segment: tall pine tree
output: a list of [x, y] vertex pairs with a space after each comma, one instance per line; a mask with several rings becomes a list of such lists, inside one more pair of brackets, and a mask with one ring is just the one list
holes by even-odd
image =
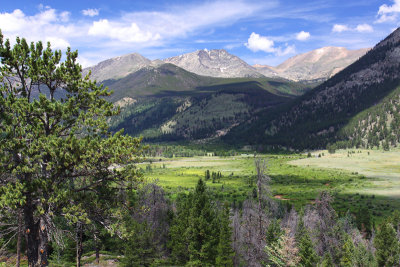
[[189, 214], [189, 226], [187, 230], [188, 236], [188, 247], [190, 258], [188, 265], [195, 266], [210, 266], [215, 265], [215, 261], [217, 253], [216, 249], [219, 239], [219, 228], [217, 224], [217, 218], [215, 210], [213, 209], [210, 197], [206, 190], [206, 186], [203, 180], [200, 178], [193, 194], [192, 205]]
[[220, 226], [219, 241], [217, 250], [218, 254], [216, 260], [216, 266], [221, 267], [228, 267], [233, 266], [233, 262], [234, 252], [232, 246], [232, 230], [230, 224], [230, 220], [229, 215], [230, 211], [229, 208], [228, 203], [225, 203], [224, 208], [220, 216]]
[[399, 262], [399, 243], [396, 232], [393, 227], [391, 223], [385, 222], [379, 228], [374, 240], [375, 249], [376, 249], [375, 255], [377, 260], [378, 266], [397, 266]]
[[[89, 80], [90, 76], [82, 77], [82, 68], [77, 62], [78, 53], [67, 49], [65, 61], [61, 60], [62, 56], [61, 51], [53, 51], [49, 42], [45, 50], [41, 42], [28, 44], [25, 39], [17, 38], [13, 48], [8, 38], [5, 42], [0, 31], [0, 129], [1, 133], [0, 148], [0, 176], [5, 178], [0, 180], [0, 206], [2, 210], [13, 209], [22, 211], [29, 266], [47, 266], [50, 237], [54, 229], [53, 219], [57, 216], [61, 216], [73, 223], [80, 221], [91, 222], [87, 215], [90, 208], [79, 201], [81, 193], [92, 192], [100, 195], [104, 191], [115, 199], [122, 198], [118, 203], [123, 203], [124, 189], [136, 176], [134, 169], [135, 156], [140, 154], [140, 140], [124, 135], [120, 132], [112, 135], [108, 130], [107, 118], [119, 112], [105, 98], [111, 94], [107, 89]], [[123, 165], [125, 168], [109, 168], [114, 165]]]

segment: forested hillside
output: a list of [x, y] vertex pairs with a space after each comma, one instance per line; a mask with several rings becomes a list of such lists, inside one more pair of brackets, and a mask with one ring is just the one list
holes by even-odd
[[[342, 140], [365, 146], [377, 145], [383, 139], [394, 144], [398, 137], [398, 132], [396, 126], [396, 115], [392, 115], [397, 111], [395, 107], [396, 99], [395, 91], [400, 83], [400, 75], [398, 71], [400, 63], [400, 28], [378, 44], [363, 57], [321, 85], [297, 99], [292, 103], [274, 113], [260, 114], [260, 119], [250, 123], [237, 127], [226, 140], [232, 140], [239, 139], [243, 136], [248, 136], [250, 132], [257, 132], [252, 142], [301, 148], [319, 148], [324, 147], [329, 143], [334, 143]], [[375, 119], [371, 117], [367, 123], [360, 114], [358, 118], [364, 121], [356, 127], [347, 126], [350, 122], [354, 125], [354, 117], [363, 110], [367, 114], [379, 113], [383, 119], [385, 115], [395, 120], [392, 128], [388, 122], [386, 129], [381, 127], [384, 120]], [[361, 139], [368, 139], [367, 133], [369, 128], [383, 136], [378, 137], [378, 141], [371, 137], [369, 142]], [[353, 130], [361, 134], [352, 134]]]
[[149, 67], [141, 69], [121, 79], [103, 81], [115, 93], [109, 98], [121, 107], [121, 114], [109, 121], [113, 130], [124, 129], [126, 133], [133, 135], [143, 135], [147, 141], [165, 141], [194, 140], [208, 138], [217, 138], [226, 134], [234, 126], [254, 118], [254, 114], [262, 110], [269, 110], [288, 101], [310, 89], [311, 87], [281, 79], [259, 78], [232, 78], [226, 79], [201, 76], [186, 71], [172, 64], [164, 64], [158, 67]]

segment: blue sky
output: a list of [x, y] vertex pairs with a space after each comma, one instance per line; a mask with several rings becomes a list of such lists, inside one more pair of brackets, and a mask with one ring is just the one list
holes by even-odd
[[340, 46], [352, 49], [371, 47], [384, 38], [400, 25], [400, 0], [390, 0], [336, 1], [332, 0], [300, 1], [267, 0], [263, 1], [238, 0], [202, 1], [117, 0], [111, 1], [104, 0], [90, 1], [81, 0], [45, 1], [18, 0], [20, 1], [3, 1], [0, 7], [0, 28], [5, 36], [14, 41], [16, 36], [24, 37], [31, 41], [50, 41], [55, 48], [64, 50], [68, 46], [79, 50], [79, 58], [82, 65], [88, 66], [112, 57], [130, 53], [137, 52], [151, 59], [170, 57], [200, 49], [225, 49], [229, 52], [240, 57], [250, 64], [265, 64], [274, 66], [295, 55], [326, 46]]

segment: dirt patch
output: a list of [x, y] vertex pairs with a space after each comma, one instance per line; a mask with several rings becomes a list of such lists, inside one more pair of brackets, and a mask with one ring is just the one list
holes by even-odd
[[284, 200], [290, 200], [292, 199], [284, 198], [283, 195], [275, 195], [274, 197], [275, 199]]

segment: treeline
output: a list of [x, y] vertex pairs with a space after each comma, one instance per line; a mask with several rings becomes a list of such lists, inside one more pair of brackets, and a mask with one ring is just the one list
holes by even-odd
[[200, 147], [194, 147], [192, 148], [187, 146], [179, 145], [162, 145], [150, 144], [144, 154], [147, 157], [164, 157], [168, 158], [179, 157], [184, 157], [207, 156], [235, 156], [239, 154], [239, 152], [234, 150], [224, 150], [216, 148], [211, 151], [208, 149]]

